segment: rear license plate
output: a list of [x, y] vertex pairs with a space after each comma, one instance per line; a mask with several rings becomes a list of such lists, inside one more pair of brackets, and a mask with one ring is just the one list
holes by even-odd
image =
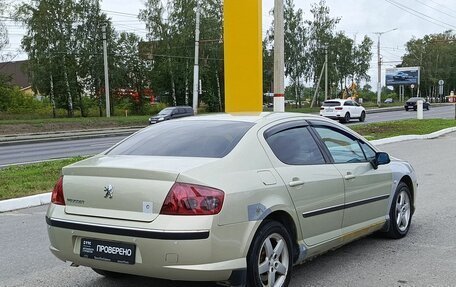
[[332, 108], [328, 108], [327, 107], [326, 112], [332, 112], [335, 110]]
[[111, 262], [131, 265], [135, 264], [135, 256], [136, 246], [132, 244], [118, 242], [114, 242], [104, 241], [92, 239], [83, 238], [81, 241], [80, 256], [85, 258], [103, 261], [107, 262]]
[[410, 105], [411, 106], [407, 106], [410, 108], [414, 108], [414, 106]]

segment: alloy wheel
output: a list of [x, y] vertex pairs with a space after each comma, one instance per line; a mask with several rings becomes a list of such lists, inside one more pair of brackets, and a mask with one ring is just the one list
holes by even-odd
[[289, 269], [289, 256], [288, 247], [285, 239], [280, 234], [274, 233], [266, 238], [263, 243], [259, 254], [258, 263], [258, 269], [261, 283], [265, 287], [280, 287], [285, 283]]
[[396, 206], [396, 217], [395, 217], [398, 229], [402, 232], [406, 231], [408, 227], [410, 222], [411, 212], [410, 203], [410, 199], [408, 193], [405, 191], [401, 191], [397, 197]]

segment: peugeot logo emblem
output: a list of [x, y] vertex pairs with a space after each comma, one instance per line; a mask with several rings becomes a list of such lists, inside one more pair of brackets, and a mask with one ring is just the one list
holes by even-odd
[[110, 185], [104, 188], [105, 195], [104, 198], [107, 198], [112, 199], [113, 197], [113, 187], [114, 186]]

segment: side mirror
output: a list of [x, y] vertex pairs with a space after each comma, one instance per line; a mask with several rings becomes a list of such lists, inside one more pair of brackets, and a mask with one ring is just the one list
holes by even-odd
[[384, 152], [379, 152], [378, 154], [377, 152], [375, 159], [372, 159], [370, 162], [373, 167], [375, 170], [379, 168], [377, 167], [381, 165], [386, 165], [390, 163], [391, 162], [390, 158], [388, 154]]

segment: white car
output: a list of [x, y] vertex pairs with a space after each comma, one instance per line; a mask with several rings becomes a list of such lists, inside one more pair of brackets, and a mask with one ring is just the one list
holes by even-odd
[[324, 102], [320, 110], [320, 115], [325, 117], [347, 123], [353, 118], [357, 119], [361, 122], [365, 122], [366, 114], [365, 108], [360, 105], [356, 102], [352, 100], [334, 99], [336, 100], [329, 100]]

